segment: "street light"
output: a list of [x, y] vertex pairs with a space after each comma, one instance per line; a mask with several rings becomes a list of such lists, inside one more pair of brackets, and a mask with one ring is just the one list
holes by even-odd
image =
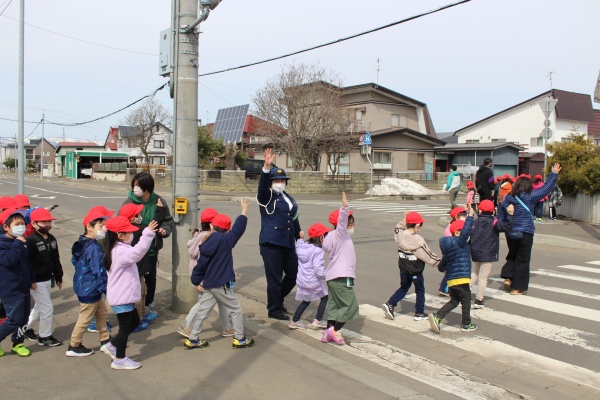
[[211, 10], [214, 10], [219, 4], [221, 0], [199, 0], [199, 6], [201, 14], [196, 20], [189, 25], [182, 27], [181, 32], [185, 33], [189, 32], [196, 28], [199, 24], [207, 19]]

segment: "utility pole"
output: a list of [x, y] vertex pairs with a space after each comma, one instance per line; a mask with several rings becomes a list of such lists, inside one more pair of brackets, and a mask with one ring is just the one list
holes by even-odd
[[[197, 300], [197, 292], [190, 282], [188, 264], [187, 242], [198, 225], [198, 119], [198, 63], [199, 59], [198, 44], [195, 28], [208, 17], [209, 12], [219, 4], [220, 0], [173, 0], [175, 7], [171, 7], [175, 11], [173, 32], [175, 36], [174, 69], [173, 73], [175, 89], [174, 103], [175, 121], [175, 136], [173, 190], [173, 198], [187, 199], [188, 209], [187, 214], [181, 214], [173, 233], [172, 256], [172, 310], [180, 313], [187, 312]], [[198, 4], [202, 13], [198, 17]]]
[[19, 34], [19, 66], [18, 89], [18, 135], [17, 158], [17, 192], [20, 194], [24, 194], [24, 181], [25, 161], [24, 138], [24, 0], [20, 0], [20, 7]]
[[43, 112], [42, 121], [42, 131], [41, 150], [40, 169], [40, 178], [43, 179], [44, 161], [44, 135], [45, 119], [45, 115]]

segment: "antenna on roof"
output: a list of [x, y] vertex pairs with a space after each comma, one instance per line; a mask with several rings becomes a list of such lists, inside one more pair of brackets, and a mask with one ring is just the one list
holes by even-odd
[[553, 85], [552, 76], [555, 72], [551, 71], [549, 72], [548, 73], [547, 78], [549, 79], [551, 90], [553, 89]]
[[380, 64], [380, 60], [378, 57], [377, 62], [377, 67], [376, 72], [377, 70], [376, 81], [376, 86], [378, 86], [379, 77], [380, 69], [381, 71]]

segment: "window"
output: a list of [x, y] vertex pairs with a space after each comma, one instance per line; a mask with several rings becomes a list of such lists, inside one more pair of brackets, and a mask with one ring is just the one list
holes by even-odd
[[600, 139], [594, 139], [594, 141], [593, 141], [596, 146], [600, 146]]
[[286, 167], [289, 168], [293, 168], [293, 161], [292, 157], [288, 154], [287, 156]]
[[26, 149], [25, 153], [26, 159], [34, 159], [34, 149]]
[[408, 156], [408, 169], [411, 170], [423, 170], [424, 168], [424, 153], [409, 153]]
[[403, 115], [400, 115], [400, 122], [399, 120], [400, 125], [398, 126], [403, 127], [408, 127], [408, 117]]
[[355, 120], [362, 120], [362, 110], [360, 109], [355, 109]]
[[376, 169], [392, 169], [391, 153], [389, 152], [382, 152], [377, 151], [373, 152], [373, 168]]
[[540, 147], [544, 146], [543, 139], [542, 137], [532, 137], [530, 141], [530, 146], [533, 147]]
[[491, 141], [492, 143], [497, 142], [506, 142], [506, 139], [504, 138], [500, 138], [496, 139], [491, 139]]
[[391, 117], [391, 126], [399, 126], [399, 115], [397, 114], [392, 114]]
[[337, 159], [338, 163], [336, 171], [337, 175], [349, 175], [350, 173], [349, 158], [349, 154], [346, 153], [338, 158], [339, 154], [333, 153], [330, 157], [330, 163], [328, 166], [330, 174], [335, 160]]
[[391, 126], [394, 127], [408, 127], [408, 117], [404, 115], [396, 114], [391, 114]]
[[561, 138], [561, 143], [570, 143], [572, 142], [572, 138], [568, 137], [569, 138]]
[[466, 144], [475, 144], [481, 142], [477, 139], [475, 140], [471, 139], [467, 139], [466, 142]]
[[150, 164], [153, 165], [165, 165], [165, 157], [163, 156], [151, 156], [150, 159]]
[[164, 148], [165, 146], [165, 141], [163, 140], [154, 140], [154, 145], [153, 143], [154, 148]]

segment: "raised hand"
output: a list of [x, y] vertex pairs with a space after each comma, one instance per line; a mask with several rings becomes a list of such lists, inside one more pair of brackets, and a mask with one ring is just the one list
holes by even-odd
[[266, 148], [264, 152], [264, 161], [265, 159], [264, 168], [266, 169], [270, 169], [273, 162], [275, 158], [275, 154], [273, 154], [273, 149], [271, 148]]
[[246, 197], [242, 197], [240, 200], [241, 209], [241, 213], [242, 215], [246, 215], [248, 208], [251, 203], [251, 201], [250, 199]]
[[552, 172], [557, 173], [555, 174], [559, 174], [559, 171], [560, 173], [562, 167], [561, 166], [559, 163], [555, 163], [552, 168]]
[[346, 194], [345, 192], [342, 192], [342, 207], [346, 208], [348, 207], [348, 203], [347, 199]]

